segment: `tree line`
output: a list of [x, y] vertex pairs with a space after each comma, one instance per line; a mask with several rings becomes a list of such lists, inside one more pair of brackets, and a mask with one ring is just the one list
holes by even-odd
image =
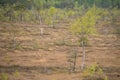
[[[78, 15], [82, 15], [84, 12], [85, 11], [94, 5], [100, 8], [111, 9], [115, 8], [119, 9], [120, 7], [120, 0], [0, 0], [0, 20], [15, 21], [25, 21], [29, 22], [32, 21], [36, 23], [41, 23], [42, 21], [47, 24], [51, 24], [55, 22], [56, 21], [50, 21], [56, 19], [60, 18], [58, 19], [60, 19], [68, 17], [71, 18], [72, 16], [72, 18]], [[50, 20], [48, 20], [48, 18], [50, 19], [52, 19]]]
[[120, 8], [120, 0], [0, 0], [0, 6], [2, 7], [7, 5], [11, 6], [12, 5], [16, 5], [16, 7], [20, 6], [18, 7], [23, 7], [29, 9], [33, 8], [31, 7], [35, 7], [39, 8], [37, 7], [42, 8], [50, 8], [48, 7], [53, 6], [57, 8], [72, 8], [76, 6], [76, 5], [81, 6], [83, 5], [87, 8], [93, 5], [94, 3], [97, 7], [108, 8], [114, 8], [115, 7]]

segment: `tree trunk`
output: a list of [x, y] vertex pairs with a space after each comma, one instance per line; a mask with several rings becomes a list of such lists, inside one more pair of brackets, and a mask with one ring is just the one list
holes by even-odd
[[42, 23], [42, 19], [39, 13], [39, 22], [40, 26]]
[[23, 14], [21, 12], [20, 17], [20, 22], [23, 23]]
[[43, 35], [44, 34], [43, 30], [44, 32], [44, 28], [40, 28], [40, 35]]
[[75, 53], [73, 66], [73, 71], [75, 71], [76, 67], [76, 65], [77, 53]]
[[52, 24], [51, 24], [53, 28], [55, 28], [54, 21], [54, 17], [52, 17]]
[[[11, 45], [10, 47], [14, 50], [15, 50], [16, 46], [16, 39], [15, 38], [16, 34], [14, 29], [13, 28], [15, 27], [13, 27], [10, 29], [14, 31], [10, 32]], [[12, 24], [12, 26], [13, 26], [13, 25]]]
[[81, 69], [83, 70], [85, 66], [85, 50], [84, 41], [82, 39], [82, 62]]

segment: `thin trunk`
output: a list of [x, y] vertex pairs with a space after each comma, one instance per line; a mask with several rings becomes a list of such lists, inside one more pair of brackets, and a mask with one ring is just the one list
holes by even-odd
[[42, 21], [41, 16], [39, 11], [40, 11], [38, 8], [37, 13], [37, 21], [38, 19], [40, 26], [42, 23], [42, 22], [41, 19]]
[[84, 41], [82, 41], [82, 57], [83, 55], [82, 60], [82, 64], [81, 69], [83, 70], [85, 66], [85, 50]]
[[82, 48], [82, 62], [81, 69], [83, 70], [85, 66], [85, 50], [84, 37], [84, 33], [82, 33], [82, 44], [81, 42]]
[[73, 71], [75, 71], [76, 67], [76, 65], [77, 53], [75, 53], [74, 60]]
[[54, 17], [52, 17], [52, 27], [55, 28], [54, 21]]
[[43, 35], [44, 34], [43, 30], [44, 32], [44, 28], [40, 28], [40, 35]]
[[15, 51], [15, 44], [16, 46], [15, 37], [15, 32], [13, 32], [13, 48]]
[[72, 63], [70, 62], [69, 66], [70, 66], [69, 70], [69, 74], [73, 73], [72, 72]]
[[36, 20], [35, 18], [35, 23], [37, 23], [38, 17], [37, 12], [35, 15]]
[[21, 12], [20, 16], [20, 20], [22, 24], [23, 22], [23, 14]]
[[39, 16], [39, 22], [40, 26], [42, 23], [42, 19], [40, 15]]

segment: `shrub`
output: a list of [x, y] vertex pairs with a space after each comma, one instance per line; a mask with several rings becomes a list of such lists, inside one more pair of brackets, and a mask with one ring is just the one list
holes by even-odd
[[17, 70], [15, 70], [14, 75], [15, 77], [19, 77], [20, 75], [19, 71]]
[[83, 80], [108, 80], [106, 75], [104, 74], [102, 69], [96, 64], [95, 64], [91, 66], [86, 68], [83, 72]]
[[1, 73], [0, 78], [0, 80], [8, 80], [9, 79], [7, 74], [5, 73]]

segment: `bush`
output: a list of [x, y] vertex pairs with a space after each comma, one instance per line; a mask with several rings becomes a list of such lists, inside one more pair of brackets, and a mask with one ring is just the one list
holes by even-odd
[[7, 74], [5, 73], [1, 73], [0, 78], [0, 80], [8, 80], [9, 79]]
[[102, 69], [96, 64], [95, 64], [91, 66], [86, 68], [83, 72], [83, 80], [108, 80], [106, 75], [104, 74]]

